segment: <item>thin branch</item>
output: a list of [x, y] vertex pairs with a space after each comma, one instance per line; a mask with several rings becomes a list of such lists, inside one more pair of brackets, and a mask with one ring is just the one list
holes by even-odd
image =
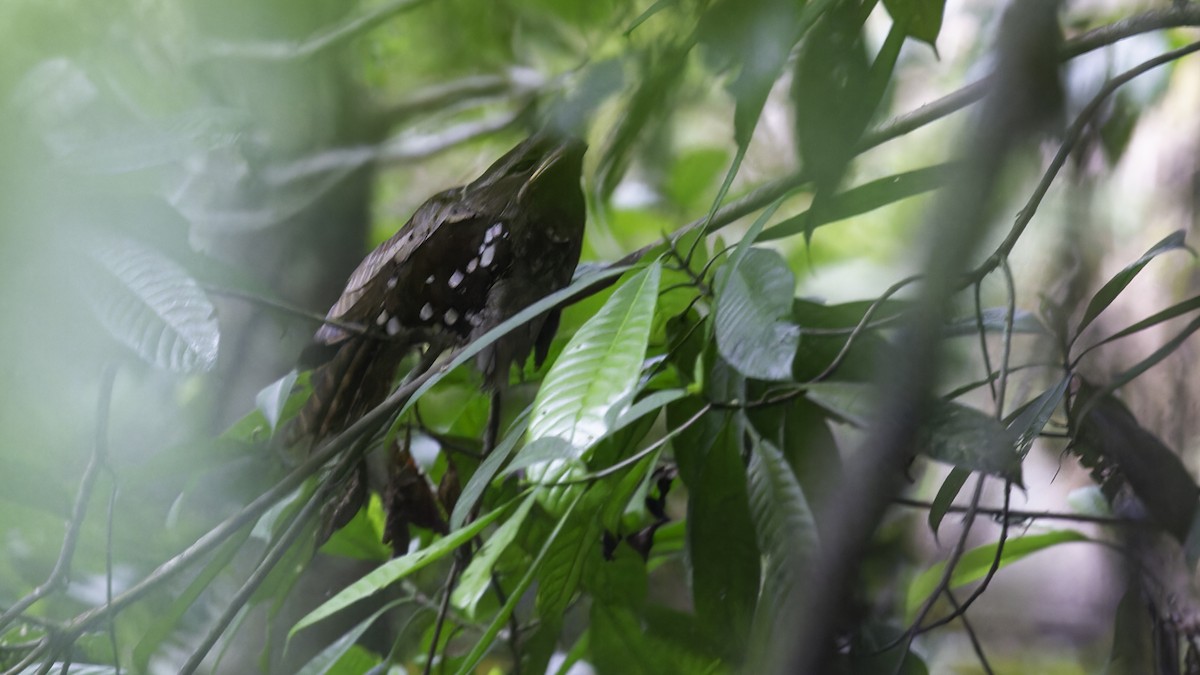
[[[1146, 523], [1140, 523], [1136, 520], [1112, 517], [1047, 511], [1025, 511], [981, 506], [976, 509], [977, 513], [991, 517], [1001, 519], [1005, 518], [1018, 521], [1049, 520], [1054, 520], [1095, 524], [1109, 526], [1126, 527], [1144, 527]], [[902, 497], [898, 497], [892, 500], [894, 505], [927, 510], [933, 508], [932, 502]], [[953, 505], [947, 508], [948, 513], [965, 513], [969, 506]]]
[[67, 583], [76, 546], [99, 471], [105, 465], [107, 450], [107, 435], [112, 393], [116, 370], [116, 365], [109, 365], [104, 369], [101, 379], [93, 450], [80, 482], [72, 512], [68, 521], [59, 555], [46, 581], [17, 602], [0, 615], [0, 630], [4, 629], [32, 605]]
[[231, 42], [215, 40], [206, 43], [198, 56], [200, 60], [218, 59], [258, 60], [263, 61], [284, 61], [309, 58], [331, 48], [339, 46], [371, 30], [397, 15], [425, 4], [429, 0], [396, 0], [374, 8], [301, 40], [290, 40], [247, 42]]
[[379, 331], [374, 331], [356, 322], [347, 322], [336, 319], [283, 302], [245, 291], [218, 286], [207, 283], [201, 283], [201, 288], [210, 294], [242, 300], [252, 304], [271, 309], [318, 324], [334, 326], [351, 334], [378, 339], [388, 339], [387, 335]]
[[1006, 285], [1006, 296], [1007, 300], [1005, 321], [1002, 342], [1002, 351], [996, 403], [996, 419], [1003, 421], [1007, 386], [1010, 370], [1010, 362], [1012, 347], [1012, 340], [1015, 317], [1015, 310], [1016, 295], [1014, 279], [1006, 256], [1001, 259], [1000, 263]]
[[947, 623], [960, 616], [964, 616], [966, 611], [986, 590], [999, 569], [1005, 544], [1007, 540], [1011, 518], [1007, 517], [1010, 512], [1009, 508], [1011, 493], [1012, 481], [1006, 481], [1004, 505], [1002, 509], [1001, 532], [997, 543], [995, 556], [988, 571], [980, 583], [962, 604], [947, 616], [919, 629], [922, 633], [930, 631]]
[[995, 675], [984, 652], [980, 641], [973, 626], [972, 626], [965, 613], [961, 612], [961, 606], [950, 589], [946, 589], [945, 594], [951, 604], [959, 614], [964, 630], [968, 637], [979, 661], [980, 665], [983, 669], [986, 675]]
[[1084, 132], [1109, 96], [1126, 83], [1151, 70], [1200, 50], [1200, 42], [1195, 42], [1181, 48], [1167, 52], [1143, 63], [1109, 80], [1082, 110], [1065, 134], [1058, 151], [1035, 188], [1025, 206], [1019, 213], [1007, 236], [988, 259], [976, 269], [966, 275], [963, 287], [975, 283], [996, 269], [1003, 259], [1007, 258], [1036, 212], [1042, 200], [1062, 167], [1082, 137]]
[[[226, 605], [220, 615], [206, 633], [180, 670], [181, 675], [190, 675], [198, 669], [209, 652], [258, 588], [302, 534], [311, 519], [325, 503], [347, 467], [357, 460], [356, 453], [351, 452], [346, 454], [294, 517], [251, 574]], [[358, 446], [365, 446], [366, 442], [360, 442]]]
[[428, 371], [398, 389], [381, 404], [369, 412], [344, 431], [320, 447], [269, 490], [203, 535], [183, 551], [162, 564], [139, 582], [114, 598], [108, 605], [90, 610], [76, 617], [67, 627], [69, 634], [78, 635], [138, 600], [207, 554], [244, 526], [255, 521], [278, 501], [289, 494], [336, 456], [347, 449], [359, 438], [374, 431], [441, 369]]
[[982, 280], [973, 283], [973, 293], [976, 325], [981, 357], [985, 368], [985, 373], [990, 373], [986, 381], [994, 404], [998, 399], [998, 395], [995, 380], [989, 376], [992, 371], [990, 354], [987, 341], [986, 329], [984, 324], [981, 294]]
[[900, 674], [906, 655], [910, 652], [912, 643], [921, 630], [921, 624], [932, 609], [938, 597], [949, 588], [955, 569], [965, 550], [967, 540], [975, 520], [986, 476], [982, 474], [977, 477], [975, 489], [964, 519], [961, 533], [950, 555], [944, 564], [942, 575], [934, 589], [920, 607], [909, 629], [902, 638], [902, 651], [897, 663], [896, 675]]
[[1135, 35], [1173, 27], [1192, 26], [1200, 24], [1200, 3], [1188, 2], [1184, 4], [1172, 3], [1171, 7], [1151, 10], [1092, 30], [1076, 37], [1066, 43], [1060, 53], [1061, 57], [1066, 60], [1109, 45]]

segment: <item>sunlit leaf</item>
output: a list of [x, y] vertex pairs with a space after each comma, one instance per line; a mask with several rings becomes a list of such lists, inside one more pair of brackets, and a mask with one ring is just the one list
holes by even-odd
[[536, 397], [529, 427], [530, 440], [556, 435], [581, 451], [607, 431], [606, 417], [611, 406], [634, 391], [641, 370], [653, 317], [659, 279], [659, 266], [655, 264], [636, 274], [616, 290], [602, 308], [577, 331], [545, 377]]

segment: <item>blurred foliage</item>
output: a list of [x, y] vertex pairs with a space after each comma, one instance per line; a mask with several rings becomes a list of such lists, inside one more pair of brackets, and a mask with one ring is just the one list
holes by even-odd
[[[948, 11], [942, 0], [503, 0], [126, 1], [9, 0], [0, 5], [0, 301], [8, 319], [0, 341], [0, 539], [0, 671], [23, 673], [61, 664], [63, 672], [487, 672], [758, 673], [791, 645], [789, 600], [811, 583], [805, 568], [833, 536], [825, 509], [846, 453], [876, 420], [879, 372], [900, 354], [894, 336], [915, 311], [907, 295], [912, 233], [971, 151], [933, 123], [972, 101], [917, 107], [991, 67], [986, 51], [999, 19], [991, 9]], [[522, 368], [504, 395], [496, 448], [484, 448], [491, 399], [469, 365], [437, 373], [411, 401], [323, 465], [284, 448], [282, 430], [308, 394], [307, 376], [286, 373], [351, 267], [435, 192], [469, 181], [506, 148], [543, 125], [585, 137], [589, 226], [576, 286], [543, 302], [545, 307], [587, 287], [607, 266], [607, 281], [567, 308], [545, 366]], [[925, 517], [935, 537], [971, 478], [1020, 487], [1034, 439], [1046, 435], [1092, 472], [1114, 512], [1132, 497], [1196, 560], [1192, 516], [1197, 489], [1172, 451], [1113, 394], [1177, 351], [1200, 325], [1193, 297], [1125, 327], [1097, 321], [1158, 255], [1186, 247], [1179, 231], [1136, 258], [1093, 294], [1066, 300], [1047, 292], [1036, 315], [1016, 296], [1049, 281], [1030, 272], [1010, 294], [963, 288], [954, 301], [968, 316], [943, 328], [949, 394], [931, 402], [909, 471], [941, 483]], [[838, 673], [925, 673], [946, 667], [935, 639], [916, 630], [944, 596], [1041, 550], [1106, 537], [1049, 527], [1005, 538], [1018, 517], [1001, 513], [1002, 538], [932, 564], [916, 563], [902, 539], [925, 526], [895, 517], [880, 527], [839, 625]], [[410, 450], [433, 493], [462, 492], [442, 504], [449, 534], [413, 526], [409, 552], [391, 560], [378, 495], [317, 551], [312, 518], [338, 478], [337, 457], [362, 450], [381, 468], [393, 440]], [[1074, 148], [1076, 182], [1120, 168], [1146, 117], [1175, 86], [1171, 62], [1093, 105]], [[1111, 78], [1185, 42], [1158, 24], [1123, 42], [1115, 32], [1063, 67], [1069, 125]], [[1184, 318], [1194, 318], [1152, 353], [1100, 383], [1077, 380], [1097, 347]], [[1050, 670], [1108, 650], [1090, 642], [1065, 655], [1007, 652], [998, 661]], [[1024, 202], [1046, 163], [1025, 150], [1000, 191]], [[1061, 25], [1097, 27], [1136, 17], [1080, 3], [1065, 10]], [[1198, 25], [1200, 15], [1188, 7], [1162, 11], [1168, 25]], [[985, 263], [990, 274], [1029, 251], [1009, 249]], [[978, 38], [939, 50], [951, 25]]]

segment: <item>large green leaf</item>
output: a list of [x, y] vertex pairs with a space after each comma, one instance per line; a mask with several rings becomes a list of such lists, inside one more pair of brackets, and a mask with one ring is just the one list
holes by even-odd
[[113, 336], [137, 353], [142, 359], [156, 367], [184, 373], [209, 370], [217, 363], [219, 330], [214, 307], [194, 279], [180, 266], [154, 249], [128, 238], [96, 238], [89, 251], [97, 266], [88, 268], [81, 279], [82, 289], [99, 321]]
[[774, 627], [780, 625], [780, 614], [784, 607], [783, 603], [790, 599], [808, 560], [815, 554], [818, 543], [817, 531], [812, 512], [796, 477], [781, 451], [765, 438], [753, 433], [754, 445], [747, 472], [750, 512], [753, 518], [759, 548], [763, 557], [763, 579], [757, 621], [758, 639], [768, 639]]
[[1016, 452], [1017, 436], [998, 420], [976, 409], [951, 402], [937, 401], [920, 428], [917, 437], [917, 450], [935, 460], [1005, 478], [1020, 483], [1022, 456]]
[[[1021, 456], [1017, 451], [1018, 432], [1011, 430], [998, 420], [976, 409], [943, 400], [936, 400], [931, 403], [927, 417], [919, 427], [915, 447], [916, 451], [933, 459], [973, 471], [979, 471], [1020, 483]], [[872, 384], [845, 382], [823, 382], [807, 385], [806, 397], [851, 425], [866, 429], [873, 421], [875, 388]]]
[[645, 356], [659, 285], [660, 265], [654, 264], [630, 278], [616, 290], [602, 308], [577, 331], [546, 375], [535, 399], [528, 435], [531, 441], [555, 435], [572, 444], [580, 453], [607, 431], [610, 408], [630, 396], [635, 389]]
[[759, 379], [780, 381], [792, 378], [792, 362], [800, 340], [800, 327], [790, 322], [795, 279], [788, 265], [778, 253], [772, 250], [753, 248], [746, 252], [744, 259], [731, 262], [724, 268], [716, 314], [716, 342], [722, 358], [744, 375]]
[[735, 661], [745, 655], [759, 595], [761, 557], [756, 540], [754, 521], [750, 511], [745, 467], [741, 458], [738, 425], [731, 420], [721, 431], [704, 458], [697, 483], [689, 486], [688, 517], [688, 558], [691, 562], [693, 603], [701, 626], [712, 640], [719, 640], [724, 654]]

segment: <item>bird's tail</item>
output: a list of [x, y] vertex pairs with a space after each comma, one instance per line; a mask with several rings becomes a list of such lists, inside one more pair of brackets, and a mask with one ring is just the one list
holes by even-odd
[[358, 336], [347, 340], [338, 347], [330, 360], [314, 369], [311, 376], [312, 394], [295, 419], [287, 435], [288, 445], [313, 445], [345, 429], [383, 401], [388, 396], [395, 373], [409, 346], [404, 341], [384, 340]]

